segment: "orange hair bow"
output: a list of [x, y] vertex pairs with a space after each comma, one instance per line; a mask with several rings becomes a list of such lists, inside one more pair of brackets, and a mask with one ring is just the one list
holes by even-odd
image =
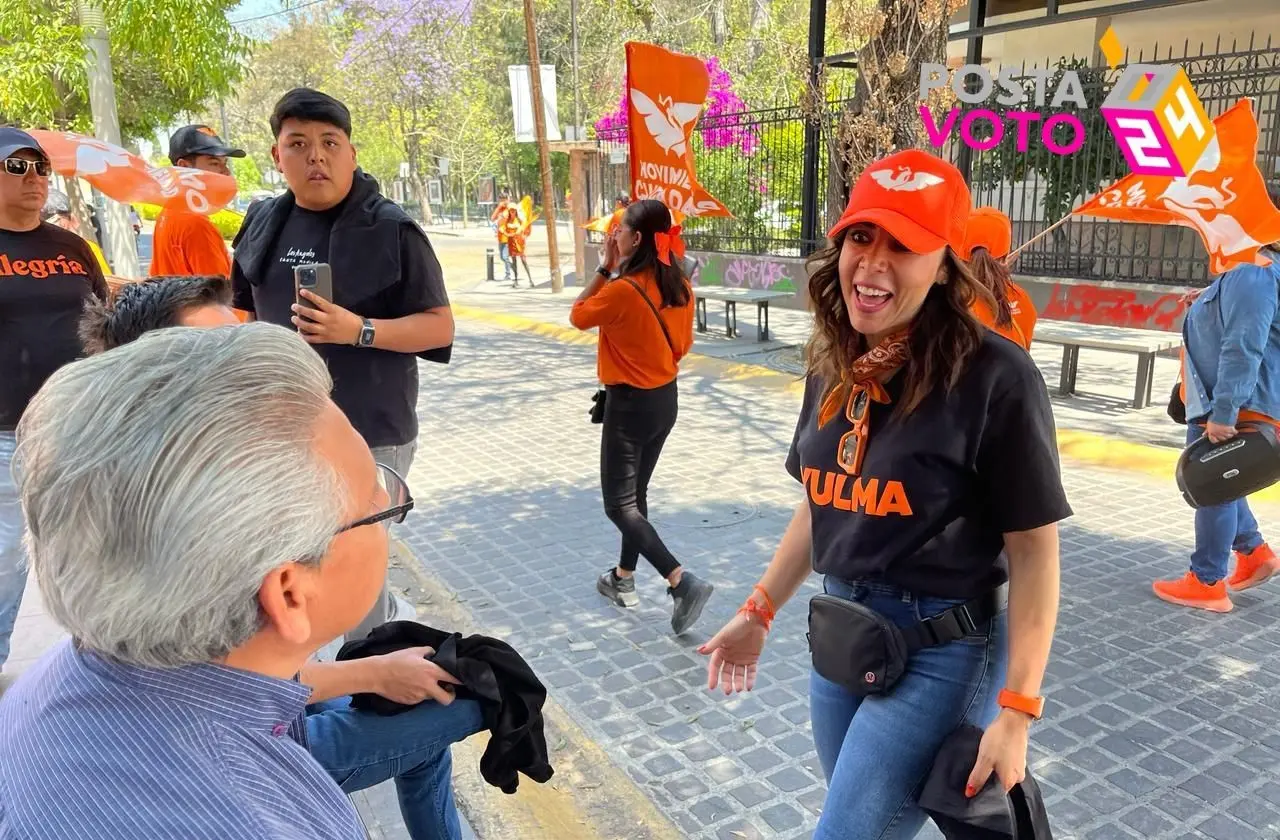
[[673, 253], [677, 259], [684, 259], [686, 252], [686, 246], [681, 236], [682, 228], [679, 224], [670, 228], [668, 232], [655, 234], [655, 242], [658, 258], [661, 263], [668, 266], [672, 265], [671, 258]]

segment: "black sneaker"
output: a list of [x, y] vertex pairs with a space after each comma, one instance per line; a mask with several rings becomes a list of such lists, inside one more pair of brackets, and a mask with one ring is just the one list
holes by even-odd
[[597, 588], [599, 592], [618, 606], [627, 607], [633, 607], [638, 605], [639, 601], [636, 591], [634, 577], [619, 578], [616, 574], [616, 570], [612, 568], [600, 576], [597, 582]]
[[674, 604], [671, 626], [676, 635], [684, 634], [698, 619], [705, 605], [714, 591], [713, 585], [686, 571], [682, 575], [680, 583], [674, 588], [668, 588], [668, 593], [673, 598]]

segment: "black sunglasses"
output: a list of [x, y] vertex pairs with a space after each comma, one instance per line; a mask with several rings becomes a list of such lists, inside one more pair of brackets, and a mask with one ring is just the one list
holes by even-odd
[[414, 508], [414, 502], [406, 482], [394, 469], [382, 464], [377, 465], [379, 486], [386, 492], [390, 500], [390, 505], [381, 512], [358, 520], [346, 525], [337, 532], [338, 533], [373, 524], [381, 523], [396, 524], [403, 522], [408, 512]]
[[52, 169], [50, 162], [46, 160], [29, 160], [15, 157], [11, 157], [4, 160], [5, 171], [14, 176], [24, 177], [33, 166], [37, 176], [44, 177], [50, 176]]

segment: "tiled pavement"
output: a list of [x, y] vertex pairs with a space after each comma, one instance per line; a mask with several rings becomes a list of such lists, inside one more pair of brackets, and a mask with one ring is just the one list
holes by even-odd
[[[532, 660], [557, 699], [651, 798], [692, 838], [807, 837], [823, 795], [807, 724], [803, 607], [797, 602], [779, 618], [755, 694], [728, 702], [701, 689], [702, 664], [693, 649], [730, 616], [771, 554], [799, 493], [780, 467], [797, 410], [794, 397], [700, 377], [682, 379], [682, 416], [656, 475], [652, 496], [655, 522], [689, 568], [706, 573], [720, 589], [701, 625], [683, 639], [670, 638], [662, 584], [642, 569], [642, 608], [626, 613], [601, 603], [592, 577], [612, 561], [617, 537], [601, 512], [597, 489], [598, 429], [585, 421], [593, 381], [592, 351], [462, 320], [455, 362], [447, 368], [423, 365], [421, 454], [411, 478], [419, 506], [406, 523], [406, 534], [427, 571], [439, 577], [490, 631], [507, 636]], [[1198, 615], [1165, 607], [1148, 596], [1150, 578], [1183, 568], [1192, 519], [1170, 484], [1066, 464], [1064, 473], [1077, 515], [1063, 530], [1063, 612], [1050, 675], [1048, 720], [1034, 731], [1033, 762], [1060, 840], [1147, 838], [1151, 840], [1258, 840], [1280, 835], [1280, 735], [1270, 725], [1280, 707], [1280, 635], [1270, 628], [1280, 616], [1277, 586], [1237, 597], [1237, 611], [1227, 616]], [[377, 840], [407, 837], [395, 818], [394, 790], [385, 785], [360, 801]], [[13, 664], [54, 637], [33, 597], [19, 622]], [[564, 312], [565, 303], [533, 300], [525, 314]], [[1143, 421], [1156, 434], [1165, 432], [1151, 410]], [[1280, 511], [1258, 510], [1265, 531]], [[1076, 403], [1057, 401], [1060, 422]], [[460, 303], [477, 302], [475, 293], [454, 296]], [[1106, 375], [1094, 380], [1105, 400]]]
[[[419, 505], [405, 525], [405, 537], [428, 572], [441, 578], [489, 632], [506, 637], [530, 659], [558, 701], [690, 838], [807, 837], [824, 796], [808, 725], [803, 600], [778, 617], [755, 693], [730, 701], [705, 691], [703, 663], [693, 650], [730, 617], [769, 558], [800, 494], [781, 467], [797, 409], [794, 397], [694, 375], [681, 380], [681, 416], [655, 476], [651, 497], [653, 519], [677, 556], [719, 588], [700, 625], [684, 638], [671, 637], [663, 585], [646, 566], [638, 577], [642, 606], [629, 612], [613, 608], [595, 594], [593, 578], [613, 561], [617, 540], [598, 499], [598, 430], [585, 419], [594, 380], [592, 350], [462, 320], [452, 366], [423, 366], [420, 452], [411, 480]], [[1280, 586], [1238, 595], [1234, 614], [1214, 616], [1166, 607], [1149, 596], [1150, 579], [1185, 569], [1193, 518], [1170, 483], [1066, 464], [1063, 471], [1076, 515], [1063, 529], [1063, 610], [1047, 688], [1048, 719], [1034, 729], [1032, 768], [1042, 783], [1059, 840], [1251, 840], [1280, 836], [1280, 736], [1271, 725], [1280, 707]], [[1276, 521], [1276, 509], [1258, 510], [1264, 529]]]
[[[1152, 406], [1138, 412], [1131, 408], [1137, 363], [1137, 356], [1084, 349], [1080, 354], [1077, 394], [1066, 399], [1054, 395], [1054, 407], [1061, 428], [1096, 433], [1142, 443], [1181, 446], [1181, 429], [1169, 422], [1164, 410], [1179, 370], [1176, 357], [1157, 359]], [[807, 312], [782, 309], [771, 310], [771, 342], [757, 343], [754, 312], [744, 305], [739, 312], [740, 338], [725, 338], [723, 307], [713, 302], [708, 305], [709, 332], [696, 335], [694, 352], [798, 373], [803, 369], [799, 351], [808, 337], [811, 320]], [[561, 295], [552, 295], [547, 288], [512, 290], [508, 284], [471, 281], [450, 292], [454, 305], [474, 306], [567, 326], [568, 310], [580, 289], [567, 287]], [[1032, 354], [1053, 391], [1057, 388], [1062, 352], [1060, 347], [1033, 342]]]

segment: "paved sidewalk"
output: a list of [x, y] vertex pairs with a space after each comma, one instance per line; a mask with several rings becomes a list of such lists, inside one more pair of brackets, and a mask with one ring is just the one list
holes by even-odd
[[[1050, 387], [1059, 428], [1093, 433], [1144, 444], [1179, 447], [1183, 444], [1181, 428], [1170, 422], [1165, 410], [1170, 392], [1178, 376], [1177, 358], [1157, 358], [1153, 391], [1153, 405], [1140, 411], [1131, 407], [1138, 357], [1127, 354], [1081, 350], [1076, 395], [1061, 398], [1055, 393], [1061, 366], [1062, 350], [1056, 346], [1033, 342], [1032, 354]], [[742, 336], [731, 340], [725, 336], [723, 305], [708, 301], [708, 333], [695, 333], [694, 352], [724, 359], [768, 367], [798, 375], [803, 372], [801, 349], [809, 337], [811, 317], [807, 312], [775, 308], [770, 313], [770, 342], [757, 342], [754, 308], [739, 306], [739, 326]], [[568, 311], [581, 289], [569, 286], [558, 296], [545, 287], [512, 289], [507, 283], [459, 280], [450, 295], [453, 305], [470, 306], [568, 326]]]
[[[824, 796], [808, 725], [803, 599], [782, 613], [764, 658], [760, 685], [752, 695], [728, 701], [705, 691], [703, 661], [693, 650], [733, 614], [768, 560], [801, 493], [781, 467], [798, 408], [795, 396], [696, 374], [681, 377], [681, 416], [656, 474], [651, 494], [652, 517], [676, 555], [719, 587], [703, 621], [684, 638], [671, 638], [663, 585], [646, 567], [638, 577], [642, 606], [629, 612], [609, 606], [594, 591], [594, 576], [614, 562], [618, 536], [603, 515], [598, 495], [598, 430], [585, 419], [594, 380], [593, 350], [462, 319], [453, 365], [423, 369], [420, 454], [411, 477], [418, 508], [405, 525], [407, 540], [429, 573], [443, 580], [486, 631], [506, 638], [529, 658], [559, 702], [690, 839], [807, 838]], [[1169, 607], [1150, 596], [1150, 580], [1185, 569], [1193, 518], [1171, 483], [1067, 463], [1063, 473], [1077, 515], [1063, 529], [1063, 610], [1049, 680], [1048, 720], [1034, 729], [1032, 767], [1044, 787], [1059, 840], [1146, 838], [1150, 840], [1252, 840], [1280, 835], [1280, 738], [1269, 724], [1280, 708], [1280, 638], [1271, 627], [1280, 615], [1280, 587], [1238, 595], [1236, 612], [1218, 617]], [[1277, 522], [1277, 508], [1258, 509], [1265, 529]]]

